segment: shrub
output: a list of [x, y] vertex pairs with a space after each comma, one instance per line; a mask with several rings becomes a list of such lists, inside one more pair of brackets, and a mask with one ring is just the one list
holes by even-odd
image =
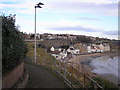
[[19, 30], [18, 29], [15, 25], [15, 23], [14, 19], [10, 16], [3, 16], [5, 15], [1, 16], [2, 18], [2, 68], [3, 74], [4, 74], [12, 69], [20, 63], [24, 57], [26, 52], [27, 52], [27, 49], [25, 44], [23, 40]]
[[94, 80], [98, 82], [97, 83], [101, 85], [105, 90], [107, 89], [111, 89], [116, 88], [114, 89], [119, 90], [117, 86], [118, 85], [116, 85], [113, 83], [107, 80], [100, 77], [94, 77]]

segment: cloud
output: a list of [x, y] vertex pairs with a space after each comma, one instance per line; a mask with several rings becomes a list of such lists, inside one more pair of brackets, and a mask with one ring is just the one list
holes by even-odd
[[51, 2], [76, 2], [79, 3], [77, 2], [82, 3], [93, 3], [97, 4], [108, 3], [117, 3], [119, 1], [117, 0], [41, 0], [41, 2], [46, 2], [44, 3]]
[[26, 0], [22, 1], [24, 0], [17, 1], [19, 0], [14, 0], [8, 1], [10, 0], [6, 1], [7, 0], [0, 2], [0, 6], [1, 12], [6, 13], [8, 13], [10, 11], [16, 13], [20, 13], [24, 14], [22, 13], [27, 14], [33, 14], [34, 12], [35, 1], [29, 0], [30, 1]]
[[[44, 1], [46, 0], [41, 0], [41, 2], [42, 2], [46, 5], [42, 6], [44, 7], [43, 10], [44, 12], [44, 10], [52, 12], [61, 13], [71, 13], [80, 12], [78, 13], [85, 12], [90, 12], [99, 14], [108, 15], [116, 16], [118, 12], [117, 10], [118, 6], [117, 3], [112, 0], [48, 0]], [[0, 8], [4, 9], [8, 8], [12, 8], [13, 10], [18, 11], [18, 8], [20, 12], [18, 13], [24, 13], [26, 12], [24, 11], [28, 11], [25, 13], [28, 13], [30, 14], [30, 10], [32, 14], [34, 10], [34, 8], [33, 8], [35, 4], [39, 2], [39, 0], [24, 0], [26, 1], [20, 0], [21, 1], [15, 0], [1, 0], [0, 3]], [[5, 3], [2, 3], [3, 2]]]
[[93, 18], [85, 17], [80, 17], [75, 19], [86, 20], [96, 21], [100, 21], [101, 20], [97, 18]]
[[0, 0], [0, 4], [2, 2], [22, 2], [22, 0]]
[[116, 31], [104, 31], [103, 34], [110, 35], [120, 35], [120, 32], [119, 32], [115, 30]]
[[116, 3], [101, 3], [103, 4], [99, 3], [100, 4], [93, 3], [89, 3], [81, 2], [83, 3], [79, 2], [52, 2], [47, 4], [45, 8], [50, 9], [56, 10], [59, 11], [63, 12], [61, 11], [65, 12], [65, 11], [70, 13], [75, 12], [90, 12], [99, 14], [108, 15], [112, 15], [116, 16], [117, 14], [118, 4]]
[[47, 29], [54, 30], [63, 30], [70, 31], [68, 30], [73, 30], [77, 31], [75, 30], [79, 31], [90, 32], [98, 32], [98, 30], [97, 29], [84, 27], [79, 25], [80, 26], [74, 26], [76, 27], [71, 26], [63, 27], [52, 27]]
[[[56, 13], [53, 15], [65, 15], [62, 13], [66, 13], [68, 14], [64, 16], [66, 16], [72, 13], [80, 15], [80, 13], [88, 13], [104, 15], [109, 16], [117, 16], [118, 10], [118, 4], [117, 0], [41, 0], [41, 2], [43, 2], [45, 4], [42, 9], [37, 9], [43, 12], [54, 13]], [[111, 36], [111, 37], [116, 35], [118, 34], [117, 31], [107, 31], [103, 30], [101, 30], [105, 28], [109, 28], [106, 23], [106, 27], [103, 27], [102, 26], [97, 27], [97, 22], [96, 25], [90, 26], [92, 25], [91, 23], [87, 23], [87, 21], [85, 23], [83, 22], [75, 22], [70, 19], [69, 21], [60, 21], [61, 19], [62, 18], [58, 18], [60, 20], [56, 21], [55, 22], [54, 18], [56, 19], [56, 17], [53, 17], [53, 20], [53, 21], [37, 21], [37, 30], [39, 30], [39, 28], [41, 32], [41, 26], [43, 28], [43, 32], [52, 32], [52, 31], [57, 33], [61, 32], [62, 33], [68, 32], [71, 33], [75, 33], [75, 34], [79, 33], [91, 35], [95, 35], [100, 36], [100, 33], [102, 33], [102, 35]], [[19, 21], [16, 23], [21, 25], [21, 30], [34, 31], [34, 24], [33, 19], [31, 20], [30, 18], [25, 18], [27, 14], [27, 17], [29, 14], [33, 14], [29, 16], [35, 15], [34, 14], [34, 5], [40, 1], [38, 0], [0, 0], [0, 11], [4, 12], [5, 13], [16, 13], [18, 18], [15, 20]], [[77, 19], [84, 20], [98, 21], [101, 19], [97, 18], [87, 17], [81, 16], [80, 18], [76, 18]], [[63, 18], [65, 19], [67, 20], [67, 18]], [[18, 17], [21, 16], [20, 18]], [[74, 16], [72, 17], [75, 18]], [[78, 15], [77, 17], [79, 17]], [[46, 16], [47, 18], [47, 15]], [[34, 19], [34, 16], [33, 17]]]

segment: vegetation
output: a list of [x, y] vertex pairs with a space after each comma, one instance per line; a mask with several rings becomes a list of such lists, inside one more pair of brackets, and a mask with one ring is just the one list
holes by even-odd
[[117, 86], [118, 85], [116, 85], [109, 81], [100, 77], [93, 77], [96, 82], [102, 86], [105, 90], [108, 89], [116, 88], [116, 90], [119, 90]]
[[46, 46], [42, 44], [38, 44], [38, 46], [37, 44], [38, 48], [46, 48]]
[[61, 46], [60, 47], [66, 50], [69, 48], [69, 45], [63, 45]]
[[31, 34], [30, 37], [30, 39], [34, 39], [34, 34]]
[[92, 43], [92, 40], [91, 39], [84, 36], [80, 37], [82, 36], [77, 36], [77, 41], [83, 43], [88, 44]]
[[[46, 63], [49, 64], [49, 63], [54, 64], [55, 58], [54, 57], [49, 54], [51, 53], [46, 52], [44, 48], [37, 48], [37, 56], [36, 54], [37, 58], [37, 63], [42, 64], [40, 65], [45, 65]], [[27, 42], [29, 43], [27, 43], [28, 49], [29, 49], [27, 54], [26, 55], [31, 58], [34, 63], [34, 57], [33, 59], [34, 55], [34, 43]]]
[[5, 15], [1, 16], [2, 18], [2, 68], [3, 74], [4, 74], [12, 69], [20, 63], [24, 57], [26, 52], [27, 52], [27, 49], [25, 44], [22, 39], [20, 32], [16, 26], [15, 27], [15, 22], [13, 18], [11, 17], [13, 16], [3, 16]]
[[[45, 68], [50, 70], [53, 71], [56, 69], [57, 69], [59, 68], [55, 67], [54, 66], [55, 61], [56, 61], [56, 64], [59, 65], [58, 63], [59, 62], [55, 60], [56, 59], [49, 54], [51, 53], [46, 52], [44, 48], [37, 48], [37, 64], [39, 64], [39, 65], [44, 67]], [[72, 74], [74, 75], [72, 77], [67, 74], [66, 75], [66, 76], [71, 82], [75, 84], [76, 87], [83, 88], [81, 84], [75, 79], [75, 77], [79, 77], [79, 81], [84, 82], [83, 76], [81, 74], [80, 75], [78, 71], [74, 71], [76, 70], [74, 69]], [[105, 90], [109, 88], [117, 88], [117, 86], [107, 80], [103, 79], [99, 77], [93, 77], [93, 78], [98, 84], [99, 82], [99, 86], [100, 84]], [[34, 57], [33, 59], [34, 55], [34, 47], [33, 49], [34, 43], [27, 43], [29, 50], [27, 54], [27, 56], [31, 57], [31, 58], [34, 63]], [[85, 85], [88, 89], [89, 88], [93, 89], [94, 87], [94, 83], [91, 81], [86, 79]], [[69, 72], [72, 72], [72, 70], [70, 66], [68, 66], [67, 69]], [[61, 67], [64, 67], [63, 63], [61, 61]], [[64, 71], [62, 70], [61, 69], [61, 73], [64, 74]]]

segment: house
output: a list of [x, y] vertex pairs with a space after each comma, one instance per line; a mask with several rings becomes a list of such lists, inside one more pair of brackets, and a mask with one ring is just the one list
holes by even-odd
[[65, 51], [62, 52], [58, 51], [55, 51], [51, 52], [51, 55], [55, 57], [56, 59], [61, 60], [65, 59], [67, 56], [67, 52]]
[[68, 37], [71, 41], [76, 40], [77, 36], [72, 34], [71, 35], [67, 35]]
[[59, 54], [63, 57], [60, 59], [65, 59], [67, 57], [67, 53], [65, 50]]
[[89, 53], [93, 52], [91, 50], [91, 46], [87, 46], [87, 52]]
[[103, 44], [95, 45], [97, 44], [92, 44], [89, 46], [87, 46], [87, 52], [90, 53], [97, 52], [101, 52], [110, 51], [110, 47], [109, 44], [105, 43]]
[[87, 51], [88, 53], [92, 53], [97, 51], [95, 45], [91, 44], [90, 46], [87, 46]]
[[101, 50], [99, 46], [97, 44], [96, 46], [96, 52], [101, 52]]
[[104, 51], [110, 51], [110, 45], [107, 43], [103, 43], [104, 49]]
[[51, 52], [56, 51], [62, 51], [62, 48], [57, 47], [53, 47], [53, 45], [50, 49], [50, 51], [53, 51]]
[[55, 57], [56, 59], [60, 60], [62, 57], [58, 54], [60, 54], [60, 51], [55, 51], [51, 52], [51, 55]]
[[70, 46], [67, 50], [68, 53], [75, 54], [79, 54], [80, 52], [80, 50], [78, 49], [76, 49], [72, 46]]
[[98, 45], [101, 51], [101, 52], [110, 51], [110, 45], [108, 43], [104, 43], [99, 45]]
[[104, 52], [104, 48], [103, 44], [99, 44], [98, 46], [99, 46], [101, 52]]
[[36, 39], [39, 40], [41, 39], [39, 34], [36, 34]]
[[23, 35], [23, 39], [30, 39], [30, 34], [22, 33], [21, 34]]
[[82, 43], [76, 43], [75, 42], [74, 47], [79, 49], [80, 53], [87, 53], [87, 45]]
[[50, 51], [54, 52], [52, 51], [55, 51], [55, 49], [56, 48], [52, 47], [51, 46]]

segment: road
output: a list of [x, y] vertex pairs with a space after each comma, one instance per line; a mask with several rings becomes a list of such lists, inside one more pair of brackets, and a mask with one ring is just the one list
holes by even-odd
[[28, 82], [26, 86], [26, 88], [65, 88], [65, 86], [64, 81], [57, 77], [56, 75], [49, 71], [37, 65], [33, 64], [32, 64], [31, 60], [27, 57], [25, 59], [25, 67], [28, 72], [29, 76], [29, 78]]

